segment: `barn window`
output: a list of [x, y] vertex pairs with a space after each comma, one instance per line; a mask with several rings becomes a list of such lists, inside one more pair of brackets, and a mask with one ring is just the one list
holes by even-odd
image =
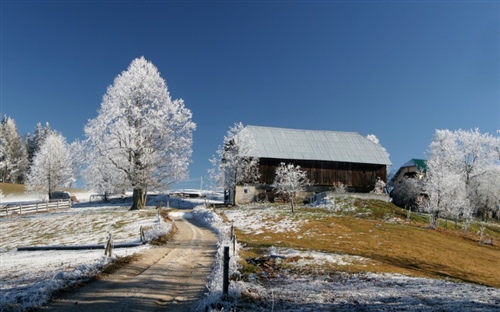
[[244, 191], [245, 195], [246, 193], [247, 195], [249, 190], [245, 188]]

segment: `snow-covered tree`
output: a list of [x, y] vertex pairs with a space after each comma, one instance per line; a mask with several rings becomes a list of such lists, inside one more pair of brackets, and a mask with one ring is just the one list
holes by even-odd
[[53, 191], [54, 191], [59, 187], [68, 187], [72, 181], [73, 174], [72, 161], [69, 148], [65, 138], [59, 133], [55, 132], [51, 132], [46, 138], [37, 153], [35, 154], [28, 178], [28, 189], [32, 191], [45, 191], [48, 193], [50, 198]]
[[39, 122], [36, 126], [32, 137], [28, 132], [26, 140], [26, 147], [28, 155], [29, 164], [31, 165], [35, 154], [40, 148], [43, 143], [45, 139], [52, 131], [52, 130], [48, 121], [44, 126]]
[[9, 183], [24, 183], [28, 172], [28, 155], [23, 141], [18, 132], [14, 119], [4, 116], [0, 126], [0, 169], [2, 176], [2, 181]]
[[[387, 150], [381, 145], [379, 140], [377, 136], [373, 134], [368, 134], [366, 137], [366, 138], [379, 146], [387, 155], [388, 158], [390, 156]], [[390, 169], [388, 165], [385, 171], [390, 172]], [[385, 188], [385, 184], [384, 187], [382, 188]]]
[[306, 186], [310, 184], [306, 171], [301, 170], [299, 165], [296, 166], [292, 164], [281, 163], [279, 167], [276, 168], [276, 173], [274, 181], [272, 186], [276, 191], [277, 194], [281, 194], [285, 196], [291, 202], [292, 213], [294, 213], [294, 207], [295, 199], [298, 193], [304, 190]]
[[110, 194], [123, 193], [127, 188], [129, 184], [126, 176], [124, 172], [116, 169], [109, 159], [99, 154], [96, 149], [90, 149], [88, 150], [94, 154], [88, 155], [92, 160], [87, 167], [83, 169], [82, 176], [85, 183], [89, 188], [103, 195], [104, 195], [105, 200], [108, 200]]
[[496, 148], [499, 140], [490, 135], [480, 133], [478, 129], [468, 131], [462, 130], [453, 131], [447, 130], [436, 130], [433, 141], [430, 146], [427, 173], [425, 187], [429, 196], [429, 201], [426, 208], [433, 213], [435, 223], [439, 213], [451, 217], [457, 222], [460, 217], [464, 222], [464, 233], [465, 235], [477, 209], [471, 197], [473, 193], [471, 182], [474, 178], [485, 173], [497, 160]]
[[259, 158], [251, 156], [255, 145], [255, 141], [252, 134], [240, 122], [233, 125], [227, 132], [224, 138], [223, 145], [218, 147], [217, 155], [212, 157], [210, 161], [214, 167], [209, 170], [210, 179], [215, 182], [216, 186], [235, 192], [235, 186], [257, 182], [260, 176], [259, 169]]
[[[118, 75], [103, 97], [101, 107], [96, 118], [90, 120], [85, 127], [85, 133], [91, 150], [87, 154], [98, 155], [96, 162], [104, 163], [112, 170], [118, 171], [127, 178], [124, 187], [133, 189], [133, 197], [134, 201], [131, 209], [142, 209], [145, 204], [147, 191], [166, 186], [187, 176], [189, 164], [192, 152], [192, 134], [196, 127], [192, 119], [192, 113], [185, 105], [182, 99], [172, 100], [165, 81], [152, 63], [141, 57], [132, 61], [127, 70]], [[95, 160], [90, 160], [90, 167], [99, 165], [91, 163]], [[101, 179], [103, 175], [96, 175], [95, 179]]]
[[482, 174], [476, 176], [471, 179], [469, 187], [471, 193], [469, 196], [473, 205], [477, 208], [482, 220], [486, 222], [493, 217], [498, 217], [500, 212], [500, 166], [495, 165]]
[[394, 204], [400, 207], [408, 209], [410, 215], [410, 210], [417, 210], [419, 206], [419, 197], [422, 191], [423, 186], [421, 181], [419, 179], [405, 176], [393, 185], [393, 189], [390, 194]]

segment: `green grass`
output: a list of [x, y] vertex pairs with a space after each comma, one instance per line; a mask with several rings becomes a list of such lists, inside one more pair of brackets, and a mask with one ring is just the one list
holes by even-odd
[[[479, 236], [475, 234], [479, 228], [476, 224], [471, 227], [467, 236], [463, 236], [463, 231], [460, 227], [455, 230], [453, 222], [447, 221], [447, 228], [430, 229], [427, 225], [427, 217], [413, 213], [411, 220], [407, 220], [407, 211], [399, 208], [392, 204], [374, 200], [346, 199], [346, 202], [338, 202], [337, 208], [355, 207], [355, 209], [332, 211], [323, 209], [300, 207], [295, 212], [294, 219], [308, 222], [300, 222], [298, 233], [289, 232], [279, 233], [264, 230], [262, 234], [250, 234], [235, 230], [239, 242], [248, 245], [241, 258], [255, 257], [263, 254], [268, 246], [272, 246], [346, 254], [360, 256], [371, 259], [368, 263], [353, 264], [348, 267], [322, 268], [332, 271], [399, 273], [414, 276], [437, 278], [448, 278], [496, 287], [500, 287], [500, 275], [497, 270], [500, 263], [500, 227], [498, 223], [491, 223], [485, 232], [493, 239], [493, 245], [479, 244]], [[291, 216], [289, 209], [278, 210], [274, 221], [278, 221], [286, 215]], [[245, 272], [252, 272], [259, 270], [243, 262]]]

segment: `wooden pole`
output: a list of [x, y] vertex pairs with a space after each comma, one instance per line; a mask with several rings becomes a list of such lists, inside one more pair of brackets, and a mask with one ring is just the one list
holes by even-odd
[[227, 297], [228, 295], [229, 281], [229, 246], [225, 246], [224, 248], [223, 265], [223, 297]]
[[236, 236], [234, 235], [232, 239], [233, 249], [233, 255], [235, 255], [236, 241]]

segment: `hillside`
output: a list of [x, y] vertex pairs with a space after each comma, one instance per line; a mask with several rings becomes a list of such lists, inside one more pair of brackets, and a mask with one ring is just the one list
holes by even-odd
[[[269, 247], [286, 248], [358, 256], [366, 260], [344, 265], [339, 265], [332, 267], [302, 267], [300, 271], [317, 270], [328, 272], [348, 272], [397, 273], [411, 276], [454, 280], [475, 283], [500, 288], [500, 277], [498, 270], [500, 255], [500, 223], [489, 224], [485, 232], [492, 241], [492, 245], [479, 243], [478, 224], [471, 227], [467, 236], [463, 236], [463, 232], [459, 226], [456, 230], [453, 222], [442, 220], [439, 228], [435, 230], [427, 227], [426, 216], [414, 214], [409, 221], [406, 216], [406, 212], [390, 203], [379, 201], [347, 198], [343, 200], [337, 200], [334, 205], [322, 207], [300, 207], [293, 216], [288, 206], [249, 207], [236, 213], [229, 210], [225, 212], [226, 217], [235, 224], [238, 241], [245, 247], [241, 258], [257, 258], [269, 255]], [[244, 271], [248, 274], [266, 269], [244, 261]], [[240, 219], [246, 219], [246, 225], [238, 224]], [[247, 222], [250, 217], [255, 222]], [[302, 260], [298, 258], [290, 262]]]

